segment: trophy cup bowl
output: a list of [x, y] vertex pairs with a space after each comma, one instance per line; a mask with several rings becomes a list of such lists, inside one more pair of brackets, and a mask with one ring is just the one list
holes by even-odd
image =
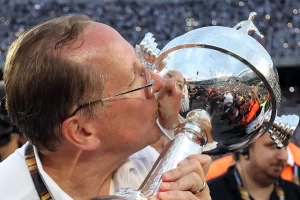
[[[253, 38], [246, 33], [232, 28], [214, 26], [197, 29], [189, 32], [171, 41], [164, 47], [151, 66], [156, 72], [163, 76], [170, 71], [179, 71], [183, 76], [186, 87], [183, 92], [184, 96], [181, 101], [181, 110], [180, 114], [183, 118], [191, 111], [198, 109], [205, 110], [211, 117], [212, 130], [210, 134], [213, 140], [208, 142], [213, 147], [204, 149], [203, 153], [212, 155], [225, 153], [237, 150], [243, 147], [254, 140], [271, 127], [276, 116], [277, 110], [280, 106], [281, 96], [277, 71], [273, 66], [271, 58], [264, 48]], [[267, 113], [271, 117], [266, 121], [264, 120]]]
[[239, 23], [233, 28], [217, 26], [213, 26], [196, 29], [186, 33], [172, 40], [161, 50], [157, 49], [157, 44], [152, 34], [148, 33], [140, 44], [136, 48], [140, 59], [149, 69], [154, 71], [163, 77], [171, 71], [182, 74], [185, 86], [181, 103], [181, 109], [180, 116], [185, 119], [190, 111], [201, 110], [202, 114], [205, 110], [211, 119], [212, 129], [211, 133], [206, 133], [206, 148], [202, 148], [202, 153], [213, 155], [222, 154], [240, 149], [244, 147], [265, 132], [272, 126], [281, 102], [281, 91], [279, 85], [279, 79], [277, 71], [273, 64], [271, 57], [260, 43], [248, 34], [252, 32], [261, 38], [264, 37], [255, 26], [253, 21], [257, 13], [251, 12], [248, 19]]
[[[158, 123], [161, 128], [171, 139], [138, 190], [134, 190], [129, 188], [119, 189], [111, 199], [147, 199], [158, 194], [162, 175], [165, 172], [176, 167], [181, 160], [192, 154], [199, 154], [218, 155], [238, 150], [244, 147], [269, 130], [273, 123], [280, 105], [281, 97], [278, 74], [269, 55], [262, 45], [247, 33], [252, 32], [262, 38], [263, 36], [257, 29], [253, 23], [256, 14], [251, 12], [249, 19], [239, 23], [233, 28], [217, 26], [200, 28], [186, 33], [170, 41], [163, 49], [159, 50], [152, 34], [148, 33], [140, 44], [136, 46], [137, 55], [141, 62], [149, 69], [157, 73], [163, 77], [171, 71], [181, 73], [183, 77], [180, 81], [184, 82], [183, 97], [181, 101], [181, 110], [178, 115], [182, 122], [173, 130], [167, 132], [172, 132], [172, 136], [168, 135], [162, 124]], [[287, 119], [283, 125], [279, 117], [275, 128], [270, 132], [275, 144], [280, 148], [288, 141], [299, 121], [299, 117], [290, 125]], [[211, 132], [205, 132], [199, 121], [206, 120], [212, 124]]]

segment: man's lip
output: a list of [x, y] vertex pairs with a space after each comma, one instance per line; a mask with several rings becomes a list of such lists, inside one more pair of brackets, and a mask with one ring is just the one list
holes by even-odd
[[282, 167], [282, 165], [272, 165], [270, 166], [277, 167]]
[[274, 164], [272, 165], [270, 166], [272, 167], [277, 168], [280, 169], [278, 168], [282, 169], [285, 167], [281, 164]]

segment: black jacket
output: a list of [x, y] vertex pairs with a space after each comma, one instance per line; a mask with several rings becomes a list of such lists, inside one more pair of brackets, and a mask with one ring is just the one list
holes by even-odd
[[[242, 200], [240, 196], [240, 193], [238, 189], [238, 185], [236, 180], [234, 176], [234, 166], [229, 168], [227, 172], [221, 176], [211, 180], [208, 183], [212, 200]], [[300, 187], [293, 183], [288, 181], [286, 181], [280, 178], [279, 183], [282, 188], [284, 192], [285, 198], [285, 200], [300, 200]], [[276, 190], [274, 190], [271, 195], [271, 196], [270, 200], [279, 200], [275, 191]]]

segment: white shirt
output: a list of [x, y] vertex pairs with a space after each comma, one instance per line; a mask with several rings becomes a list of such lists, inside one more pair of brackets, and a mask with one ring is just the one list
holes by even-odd
[[[10, 156], [0, 164], [0, 199], [7, 200], [40, 200], [34, 185], [25, 160], [25, 149], [28, 144], [27, 142], [23, 147], [17, 150]], [[157, 151], [149, 146], [131, 156], [130, 156], [128, 160], [120, 166], [113, 176], [110, 187], [110, 194], [114, 193], [116, 189], [129, 187], [136, 190], [143, 181], [155, 162], [159, 155]], [[72, 198], [61, 189], [45, 171], [44, 171], [36, 149], [34, 148], [38, 168], [42, 178], [44, 181], [52, 197], [56, 200], [71, 200]]]

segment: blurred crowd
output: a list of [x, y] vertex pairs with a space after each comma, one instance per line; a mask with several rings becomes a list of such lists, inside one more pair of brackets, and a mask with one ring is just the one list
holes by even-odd
[[300, 43], [299, 32], [300, 24], [300, 1], [280, 0], [276, 1], [266, 0], [228, 0], [220, 2], [216, 0], [204, 1], [175, 1], [175, 2], [151, 4], [151, 1], [86, 1], [82, 3], [84, 1], [57, 0], [0, 0], [0, 63], [4, 61], [8, 46], [23, 32], [34, 25], [58, 16], [73, 13], [81, 13], [89, 16], [97, 21], [108, 24], [117, 29], [127, 40], [133, 44], [139, 43], [145, 34], [150, 31], [154, 34], [161, 48], [172, 38], [192, 29], [205, 26], [218, 25], [232, 27], [242, 20], [247, 19], [251, 11], [256, 11], [258, 15], [255, 22], [261, 33], [266, 36], [261, 42], [273, 57], [282, 56], [291, 56], [300, 55], [299, 47]]
[[263, 93], [256, 88], [253, 88], [251, 93], [247, 93], [246, 90], [238, 89], [240, 90], [227, 90], [223, 88], [209, 88], [199, 85], [201, 86], [194, 86], [193, 88], [189, 88], [190, 106], [194, 101], [194, 105], [198, 105], [193, 109], [199, 108], [204, 109], [213, 117], [219, 114], [221, 122], [225, 121], [229, 124], [237, 124], [246, 125], [250, 121], [252, 121], [255, 116], [260, 114], [262, 109], [266, 106], [268, 97], [267, 96], [267, 92]]

